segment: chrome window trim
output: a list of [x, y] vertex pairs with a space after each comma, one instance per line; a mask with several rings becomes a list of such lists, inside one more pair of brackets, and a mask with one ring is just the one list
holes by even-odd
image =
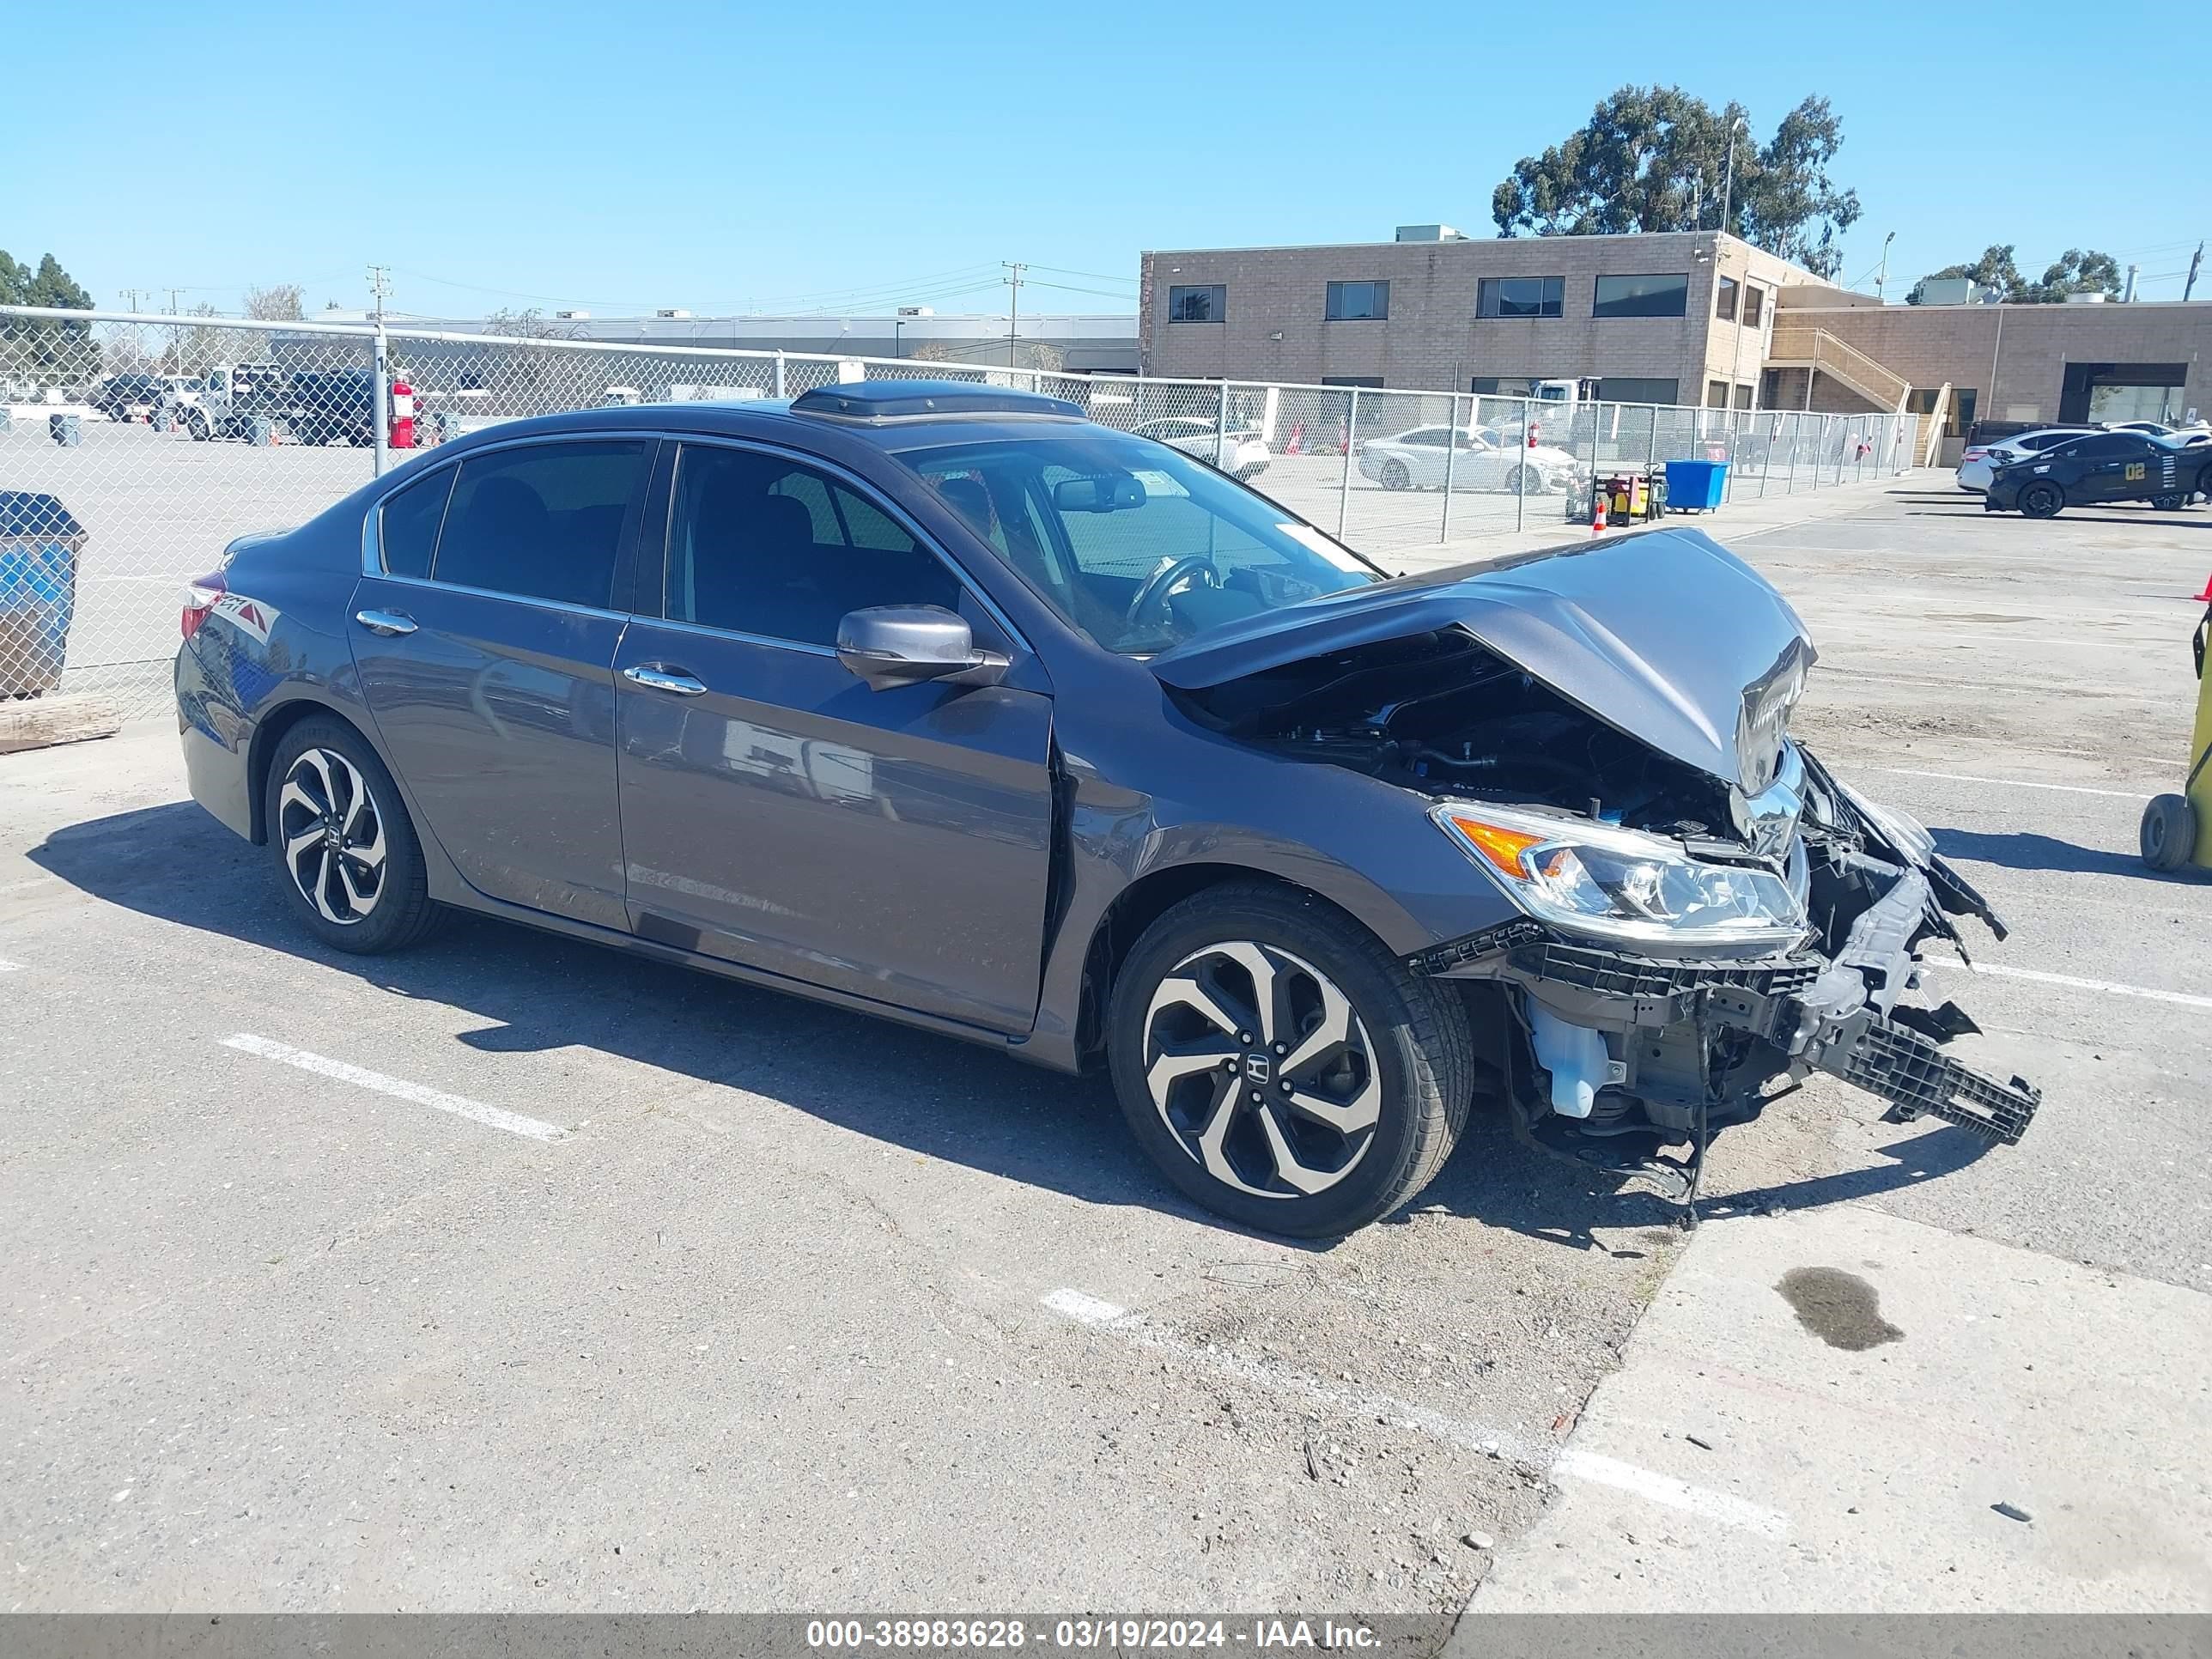
[[669, 629], [714, 640], [738, 642], [834, 659], [838, 654], [835, 648], [813, 643], [713, 627], [675, 619], [637, 614], [629, 618], [641, 627]]
[[632, 613], [534, 596], [421, 577], [379, 571], [371, 573], [381, 580], [434, 592], [448, 592], [504, 601], [537, 608], [621, 622], [634, 620]]
[[[668, 434], [679, 446], [669, 492], [669, 520], [662, 532], [660, 555], [661, 607], [665, 612], [668, 549], [682, 467], [682, 447], [690, 443], [769, 454], [815, 469], [841, 483], [911, 536], [918, 547], [938, 560], [953, 576], [961, 588], [975, 599], [1020, 653], [1034, 658], [1037, 653], [1020, 629], [965, 568], [900, 504], [888, 498], [872, 483], [830, 458], [767, 440], [708, 434]], [[641, 620], [665, 623], [713, 635], [835, 656], [835, 650], [812, 642], [713, 628], [664, 617], [640, 617]]]

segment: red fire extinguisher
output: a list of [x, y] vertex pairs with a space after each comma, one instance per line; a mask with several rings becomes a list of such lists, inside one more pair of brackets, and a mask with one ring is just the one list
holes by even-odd
[[395, 378], [390, 389], [389, 447], [395, 449], [410, 449], [415, 447], [415, 425], [416, 399], [411, 386], [403, 379]]

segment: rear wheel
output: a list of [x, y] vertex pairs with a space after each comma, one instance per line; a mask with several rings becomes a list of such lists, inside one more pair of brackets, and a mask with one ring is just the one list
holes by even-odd
[[2055, 517], [2065, 505], [2064, 493], [2058, 486], [2047, 481], [2039, 481], [2027, 485], [2020, 496], [2020, 509], [2024, 516], [2032, 519], [2045, 520]]
[[1380, 482], [1384, 489], [1391, 490], [1404, 490], [1411, 487], [1410, 473], [1402, 462], [1392, 459], [1386, 462], [1381, 472]]
[[2167, 793], [2153, 798], [2145, 807], [2139, 830], [2140, 851], [2145, 863], [2156, 871], [2174, 871], [2187, 866], [2194, 856], [2197, 830], [2194, 809], [2185, 796]]
[[1204, 892], [1170, 909], [1139, 939], [1118, 977], [1109, 1010], [1109, 1059], [1120, 1104], [1139, 1141], [1179, 1189], [1239, 1224], [1292, 1237], [1338, 1237], [1393, 1212], [1419, 1193], [1443, 1164], [1465, 1122], [1474, 1085], [1471, 1040], [1462, 1005], [1446, 988], [1412, 975], [1352, 919], [1314, 898], [1271, 886], [1239, 884]]
[[391, 775], [363, 738], [339, 720], [310, 716], [284, 735], [268, 773], [265, 823], [286, 890], [310, 929], [325, 943], [351, 953], [373, 954], [404, 948], [428, 936], [443, 913], [429, 896], [421, 848]]

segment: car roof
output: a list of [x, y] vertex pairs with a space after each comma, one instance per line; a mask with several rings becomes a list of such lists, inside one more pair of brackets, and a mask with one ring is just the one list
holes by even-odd
[[485, 445], [570, 434], [676, 431], [777, 441], [812, 449], [840, 447], [832, 434], [893, 453], [921, 447], [1034, 436], [1044, 430], [1089, 428], [1103, 431], [1073, 402], [975, 383], [915, 380], [852, 382], [805, 393], [795, 398], [644, 403], [499, 421], [439, 447], [453, 454]]

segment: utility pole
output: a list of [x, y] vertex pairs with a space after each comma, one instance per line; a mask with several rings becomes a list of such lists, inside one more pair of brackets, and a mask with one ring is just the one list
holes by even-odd
[[1876, 280], [1877, 295], [1878, 301], [1883, 301], [1885, 297], [1887, 261], [1890, 246], [1894, 240], [1896, 233], [1893, 231], [1886, 235], [1882, 246], [1881, 264]]
[[2201, 240], [2191, 258], [2185, 280], [2182, 300], [2185, 302], [2190, 299], [2197, 277], [2204, 250], [2204, 243]]
[[1728, 234], [1732, 200], [1733, 167], [1737, 131], [1743, 118], [1739, 116], [1732, 116], [1729, 131], [1729, 146], [1721, 217], [1720, 231]]
[[1018, 294], [1026, 265], [1022, 262], [1001, 261], [1011, 275], [1002, 280], [1010, 287], [1009, 365], [1011, 368], [1018, 365]]
[[389, 267], [372, 264], [368, 269], [368, 279], [373, 295], [374, 329], [372, 347], [373, 411], [374, 432], [373, 475], [380, 477], [388, 467], [389, 417], [388, 343], [385, 331], [384, 307], [389, 288]]

